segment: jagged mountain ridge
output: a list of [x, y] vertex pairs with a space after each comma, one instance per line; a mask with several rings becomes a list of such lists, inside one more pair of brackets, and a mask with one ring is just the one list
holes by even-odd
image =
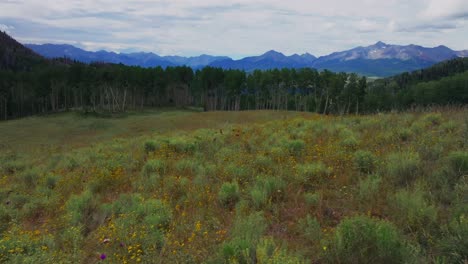
[[235, 60], [225, 56], [217, 56], [203, 55], [195, 57], [169, 56], [162, 56], [152, 53], [119, 53], [103, 51], [92, 52], [83, 50], [70, 45], [45, 44], [41, 45], [27, 44], [26, 46], [47, 58], [62, 57], [68, 57], [79, 61], [88, 63], [96, 61], [115, 63], [121, 63], [134, 66], [151, 67], [159, 66], [164, 67], [185, 65], [197, 69], [207, 66], [218, 67], [225, 69], [239, 69], [248, 71], [278, 68], [297, 68], [310, 67], [335, 71], [355, 72], [363, 75], [384, 77], [408, 71], [416, 70], [427, 67], [439, 62], [458, 57], [468, 57], [468, 50], [460, 51], [455, 51], [445, 46], [430, 48], [414, 45], [390, 45], [380, 41], [372, 45], [365, 47], [359, 47], [319, 57], [318, 58], [308, 53], [300, 55], [296, 54], [288, 56], [276, 51], [272, 50], [258, 56], [253, 56]]
[[227, 59], [229, 57], [221, 57], [206, 55], [202, 55], [195, 57], [167, 56], [163, 57], [150, 52], [127, 53], [118, 53], [101, 50], [102, 51], [93, 52], [84, 50], [71, 45], [63, 44], [44, 44], [40, 45], [32, 44], [24, 45], [47, 58], [67, 57], [81, 62], [88, 63], [99, 61], [99, 62], [120, 63], [131, 66], [154, 67], [159, 66], [164, 67], [184, 65], [195, 68], [203, 67], [215, 61]]

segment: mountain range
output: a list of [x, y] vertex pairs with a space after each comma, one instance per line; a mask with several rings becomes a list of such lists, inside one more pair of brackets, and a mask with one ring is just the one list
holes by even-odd
[[104, 51], [91, 52], [69, 45], [45, 44], [40, 45], [26, 44], [28, 48], [47, 58], [67, 57], [81, 62], [88, 63], [97, 61], [101, 62], [120, 63], [133, 66], [152, 67], [160, 66], [164, 67], [185, 65], [197, 69], [209, 66], [227, 69], [241, 69], [249, 72], [257, 69], [262, 70], [277, 68], [298, 68], [311, 67], [321, 70], [326, 69], [337, 72], [354, 72], [368, 76], [384, 77], [428, 67], [439, 62], [458, 57], [468, 57], [468, 50], [460, 51], [455, 51], [445, 46], [430, 48], [414, 45], [391, 45], [379, 41], [372, 45], [365, 47], [358, 47], [348, 50], [334, 53], [318, 58], [308, 53], [300, 55], [296, 54], [287, 56], [279, 52], [272, 50], [261, 55], [235, 60], [226, 56], [219, 56], [203, 55], [195, 57], [169, 56], [160, 56], [156, 54], [143, 52], [135, 53], [119, 53]]

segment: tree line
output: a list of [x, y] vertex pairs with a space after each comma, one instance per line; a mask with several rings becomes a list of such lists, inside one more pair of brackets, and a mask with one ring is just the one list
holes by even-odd
[[74, 62], [45, 64], [28, 71], [0, 70], [0, 115], [2, 119], [17, 118], [34, 114], [78, 109], [91, 112], [121, 112], [152, 107], [174, 106], [178, 107], [195, 106], [202, 107], [207, 111], [225, 110], [230, 111], [271, 109], [280, 110], [308, 111], [326, 114], [365, 113], [398, 109], [403, 109], [417, 105], [446, 104], [467, 104], [468, 74], [464, 71], [440, 74], [443, 78], [418, 78], [426, 75], [418, 72], [370, 82], [365, 78], [352, 73], [336, 73], [326, 70], [320, 72], [312, 68], [296, 69], [276, 69], [263, 71], [257, 70], [249, 73], [239, 70], [227, 70], [209, 67], [194, 71], [190, 67], [144, 68], [112, 64], [94, 63], [90, 65]]
[[271, 109], [281, 110], [312, 111], [322, 113], [358, 113], [364, 111], [363, 103], [367, 84], [366, 79], [355, 74], [335, 73], [328, 71], [319, 72], [313, 69], [278, 69], [248, 73], [238, 70], [227, 70], [209, 67], [195, 71], [188, 67], [149, 68], [131, 67], [120, 65], [94, 63], [90, 65], [75, 63], [68, 65], [44, 65], [31, 71], [22, 71], [0, 70], [0, 113], [3, 119], [16, 118], [33, 114], [77, 109], [95, 112], [119, 112], [142, 109], [148, 107], [174, 106], [179, 107], [194, 106], [203, 107], [206, 111], [225, 110], [229, 111]]
[[119, 64], [98, 63], [84, 64], [64, 58], [52, 60], [45, 59], [26, 48], [4, 33], [0, 33], [0, 119], [11, 119], [36, 114], [72, 110], [80, 110], [88, 112], [124, 112], [128, 110], [138, 110], [147, 107], [163, 107], [167, 106], [184, 107], [192, 106], [203, 107], [205, 111], [220, 111], [259, 110], [263, 109], [305, 111], [329, 114], [369, 113], [378, 111], [401, 110], [415, 106], [458, 104], [468, 104], [468, 58], [451, 60], [426, 69], [370, 82], [365, 78], [352, 73], [335, 73], [327, 70], [319, 71], [311, 68], [259, 70], [249, 72], [209, 67], [197, 70], [188, 67], [144, 68]]

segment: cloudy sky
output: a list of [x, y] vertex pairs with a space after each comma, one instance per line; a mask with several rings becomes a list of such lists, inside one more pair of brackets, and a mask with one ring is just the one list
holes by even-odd
[[89, 50], [98, 50], [102, 49], [120, 52], [150, 51], [163, 55], [197, 55], [201, 54], [228, 55], [237, 58], [250, 55], [256, 55], [272, 49], [288, 54], [308, 52], [315, 55], [325, 55], [331, 52], [372, 44], [380, 40], [392, 44], [416, 44], [427, 46], [445, 45], [456, 50], [468, 49], [468, 5], [467, 0], [312, 0], [127, 0], [69, 0], [65, 1], [47, 0], [0, 0], [0, 30], [6, 31], [22, 43], [67, 43]]

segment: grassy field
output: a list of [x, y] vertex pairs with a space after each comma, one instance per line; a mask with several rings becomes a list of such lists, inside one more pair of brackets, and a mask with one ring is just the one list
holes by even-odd
[[468, 210], [468, 110], [458, 109], [427, 113], [384, 114], [369, 116], [324, 116], [306, 113], [266, 111], [228, 112], [200, 112], [193, 110], [166, 110], [130, 114], [117, 118], [103, 118], [70, 113], [28, 118], [0, 123], [0, 262], [21, 263], [339, 263], [466, 263], [468, 251], [468, 223], [466, 217]]

